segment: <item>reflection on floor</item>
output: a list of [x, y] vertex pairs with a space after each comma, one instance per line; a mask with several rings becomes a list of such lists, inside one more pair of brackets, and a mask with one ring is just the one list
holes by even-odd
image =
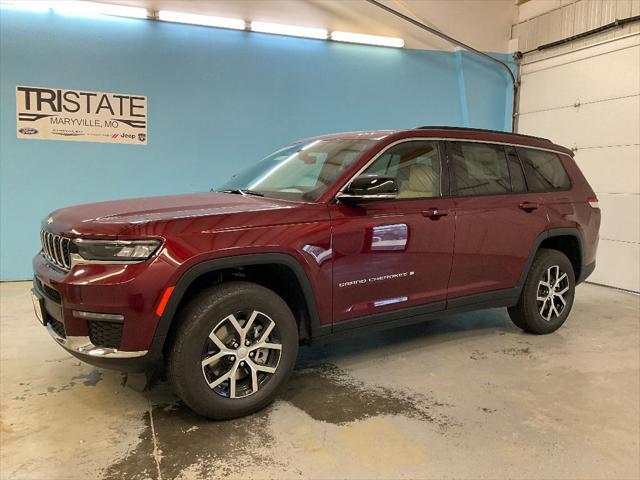
[[143, 395], [122, 386], [122, 374], [90, 367], [65, 354], [34, 321], [27, 282], [0, 284], [1, 418], [0, 477], [10, 479], [81, 479], [101, 477], [109, 479], [326, 478], [637, 478], [640, 466], [640, 324], [640, 297], [592, 285], [579, 286], [573, 314], [563, 328], [551, 336], [528, 336], [512, 326], [504, 309], [487, 310], [343, 340], [329, 345], [302, 348], [298, 366], [284, 395], [268, 409], [252, 416], [228, 422], [211, 422], [195, 416], [175, 398], [164, 382]]

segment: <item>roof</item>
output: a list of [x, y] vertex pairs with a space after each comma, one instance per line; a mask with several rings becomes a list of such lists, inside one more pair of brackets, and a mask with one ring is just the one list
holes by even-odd
[[340, 132], [309, 137], [299, 141], [302, 142], [306, 142], [315, 140], [350, 139], [359, 139], [380, 140], [390, 135], [399, 132], [395, 130], [378, 130], [374, 131], [360, 131]]
[[541, 141], [552, 142], [546, 138], [523, 134], [496, 130], [476, 128], [465, 127], [443, 126], [420, 126], [415, 128], [419, 130], [447, 130], [460, 131], [479, 132], [501, 134], [509, 135], [517, 137], [521, 137], [539, 140]]
[[304, 142], [319, 140], [369, 139], [369, 140], [389, 142], [414, 137], [421, 137], [448, 138], [461, 140], [493, 142], [518, 145], [551, 150], [573, 156], [573, 152], [565, 147], [555, 144], [550, 139], [528, 135], [495, 130], [448, 126], [420, 126], [413, 129], [345, 132], [317, 136], [305, 139]]

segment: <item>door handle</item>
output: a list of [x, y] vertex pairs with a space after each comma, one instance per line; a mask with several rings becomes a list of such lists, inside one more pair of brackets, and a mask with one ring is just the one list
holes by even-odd
[[448, 211], [446, 210], [435, 208], [430, 208], [432, 209], [428, 209], [421, 212], [424, 217], [435, 219], [448, 215]]
[[519, 208], [524, 211], [529, 212], [537, 209], [540, 206], [536, 203], [530, 202], [523, 202], [519, 204]]

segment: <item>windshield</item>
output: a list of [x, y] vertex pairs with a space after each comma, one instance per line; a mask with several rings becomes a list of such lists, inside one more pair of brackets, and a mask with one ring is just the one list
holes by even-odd
[[254, 193], [266, 196], [297, 201], [316, 201], [339, 177], [365, 150], [373, 145], [374, 140], [359, 139], [317, 140], [289, 145], [268, 156], [256, 164], [233, 176], [230, 180], [214, 189], [220, 191], [228, 190], [241, 191], [248, 194]]

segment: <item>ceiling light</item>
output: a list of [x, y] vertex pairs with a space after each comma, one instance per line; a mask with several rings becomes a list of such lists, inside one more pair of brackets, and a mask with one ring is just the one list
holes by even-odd
[[300, 37], [304, 37], [318, 39], [327, 39], [328, 33], [326, 29], [304, 27], [253, 21], [250, 25], [251, 30], [257, 32]]
[[163, 21], [188, 24], [233, 29], [244, 30], [246, 25], [244, 20], [239, 19], [211, 16], [185, 13], [162, 10], [158, 12], [158, 19]]
[[65, 15], [80, 16], [114, 16], [146, 19], [148, 15], [147, 9], [139, 7], [133, 7], [118, 5], [92, 2], [88, 2], [76, 0], [62, 0], [60, 1], [52, 2], [51, 7], [55, 12]]
[[0, 3], [0, 7], [9, 9], [14, 10], [27, 11], [44, 13], [49, 11], [51, 7], [50, 2], [44, 1], [23, 1], [4, 1]]
[[400, 48], [404, 46], [404, 41], [402, 38], [382, 36], [362, 34], [347, 32], [333, 31], [335, 32], [331, 32], [330, 38], [335, 41], [382, 46], [393, 47]]

